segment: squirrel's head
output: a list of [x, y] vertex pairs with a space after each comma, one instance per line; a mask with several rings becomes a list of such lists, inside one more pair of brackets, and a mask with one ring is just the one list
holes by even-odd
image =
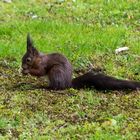
[[38, 50], [34, 47], [33, 42], [31, 38], [29, 33], [28, 32], [27, 39], [27, 48], [26, 52], [22, 58], [22, 73], [24, 74], [28, 74], [29, 72], [29, 68], [31, 68], [34, 64], [35, 61], [39, 54]]

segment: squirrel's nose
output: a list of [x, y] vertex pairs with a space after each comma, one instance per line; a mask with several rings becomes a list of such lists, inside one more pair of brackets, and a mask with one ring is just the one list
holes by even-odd
[[22, 69], [24, 70], [28, 68], [28, 66], [26, 65], [22, 65]]

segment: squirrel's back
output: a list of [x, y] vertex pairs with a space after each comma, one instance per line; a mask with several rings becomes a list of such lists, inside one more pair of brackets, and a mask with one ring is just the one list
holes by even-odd
[[65, 89], [71, 86], [72, 76], [72, 68], [71, 64], [67, 59], [66, 57], [61, 54], [57, 53], [47, 54], [48, 58], [47, 65], [46, 69], [49, 80], [50, 84], [49, 82], [49, 87], [52, 89]]

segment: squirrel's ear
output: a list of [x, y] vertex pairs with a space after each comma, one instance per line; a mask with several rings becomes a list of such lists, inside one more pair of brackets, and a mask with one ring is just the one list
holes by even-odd
[[34, 56], [38, 56], [39, 54], [38, 50], [34, 47], [32, 47], [31, 52], [33, 55]]
[[33, 42], [31, 38], [29, 32], [27, 35], [27, 51], [29, 51], [33, 46]]
[[27, 35], [27, 52], [28, 52], [34, 55], [38, 55], [39, 54], [38, 50], [34, 47], [33, 42], [31, 38], [29, 32]]

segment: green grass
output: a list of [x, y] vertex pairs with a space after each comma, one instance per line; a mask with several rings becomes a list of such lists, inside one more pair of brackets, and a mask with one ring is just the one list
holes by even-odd
[[[64, 139], [115, 140], [121, 140], [119, 139], [130, 140], [139, 139], [140, 123], [140, 98], [139, 91], [131, 92], [101, 92], [94, 90], [78, 90], [70, 89], [63, 91], [54, 92], [54, 91], [49, 92], [42, 89], [36, 89], [41, 85], [47, 85], [46, 79], [37, 79], [33, 77], [23, 77], [20, 72], [21, 59], [25, 52], [26, 48], [26, 36], [29, 31], [36, 46], [40, 51], [47, 53], [56, 52], [63, 53], [71, 62], [75, 71], [87, 71], [92, 64], [96, 68], [102, 68], [106, 74], [114, 76], [123, 79], [140, 80], [139, 72], [140, 70], [140, 34], [139, 30], [140, 4], [139, 0], [88, 0], [62, 1], [52, 0], [48, 1], [40, 0], [15, 0], [11, 3], [6, 3], [0, 1], [0, 83], [0, 139], [37, 139], [41, 140], [52, 139]], [[115, 49], [124, 46], [130, 47], [128, 52], [116, 55]], [[37, 18], [32, 18], [33, 15], [37, 15]], [[78, 74], [74, 73], [74, 76]]]

